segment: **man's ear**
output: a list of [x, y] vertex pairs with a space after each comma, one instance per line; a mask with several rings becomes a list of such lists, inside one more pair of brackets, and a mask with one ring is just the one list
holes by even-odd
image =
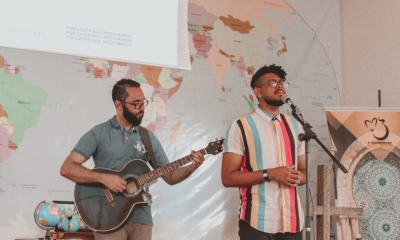
[[257, 98], [260, 98], [261, 96], [260, 89], [257, 87], [256, 86], [253, 90], [254, 93]]
[[118, 111], [122, 111], [122, 104], [120, 100], [115, 100], [114, 103], [115, 106]]

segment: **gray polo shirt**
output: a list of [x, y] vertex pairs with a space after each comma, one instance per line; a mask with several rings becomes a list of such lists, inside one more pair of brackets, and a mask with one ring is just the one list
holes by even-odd
[[[97, 167], [106, 168], [114, 170], [121, 170], [130, 160], [139, 159], [150, 162], [147, 152], [141, 138], [137, 127], [131, 130], [126, 130], [121, 126], [119, 125], [114, 116], [114, 117], [109, 120], [94, 127], [82, 136], [72, 151], [74, 151], [80, 154], [87, 160], [92, 157], [96, 168]], [[143, 223], [144, 224], [153, 225], [150, 205], [137, 204], [134, 208], [129, 219], [133, 222]], [[169, 163], [168, 159], [163, 148], [158, 140], [153, 133], [149, 131], [150, 138], [156, 160], [156, 167], [159, 167]]]

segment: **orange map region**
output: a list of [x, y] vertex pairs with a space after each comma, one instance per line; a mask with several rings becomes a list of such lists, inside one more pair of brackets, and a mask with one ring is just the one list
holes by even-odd
[[109, 67], [104, 67], [102, 68], [94, 66], [92, 63], [85, 63], [85, 68], [87, 73], [92, 73], [94, 77], [94, 78], [98, 78], [103, 79], [101, 78], [106, 78], [110, 77], [110, 75], [111, 71]]
[[3, 159], [7, 158], [11, 156], [11, 154], [9, 150], [14, 150], [14, 152], [17, 148], [17, 145], [12, 141], [10, 140], [11, 136], [8, 130], [6, 125], [9, 125], [8, 127], [12, 127], [12, 126], [7, 123], [7, 120], [8, 114], [1, 104], [0, 105], [0, 164], [3, 160]]
[[148, 84], [156, 88], [162, 87], [159, 81], [158, 80], [161, 73], [162, 69], [161, 67], [149, 66], [142, 66], [141, 70], [142, 70], [143, 77], [148, 81]]
[[221, 16], [219, 19], [228, 27], [232, 29], [234, 31], [238, 32], [242, 34], [248, 34], [254, 27], [248, 22], [250, 21], [242, 21], [229, 15], [228, 16], [228, 17]]

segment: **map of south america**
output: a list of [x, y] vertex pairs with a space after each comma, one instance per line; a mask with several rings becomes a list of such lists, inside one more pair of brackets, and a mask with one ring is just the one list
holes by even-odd
[[24, 136], [25, 131], [37, 124], [40, 114], [42, 105], [46, 103], [47, 97], [47, 93], [25, 80], [20, 72], [19, 67], [9, 64], [5, 58], [0, 55], [0, 163], [11, 156], [11, 152], [17, 149]]

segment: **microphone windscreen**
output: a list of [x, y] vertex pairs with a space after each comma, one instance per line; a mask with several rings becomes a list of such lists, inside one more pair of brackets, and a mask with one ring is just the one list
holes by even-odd
[[286, 94], [284, 94], [283, 96], [282, 94], [281, 101], [287, 103], [288, 100], [290, 99], [288, 95]]

